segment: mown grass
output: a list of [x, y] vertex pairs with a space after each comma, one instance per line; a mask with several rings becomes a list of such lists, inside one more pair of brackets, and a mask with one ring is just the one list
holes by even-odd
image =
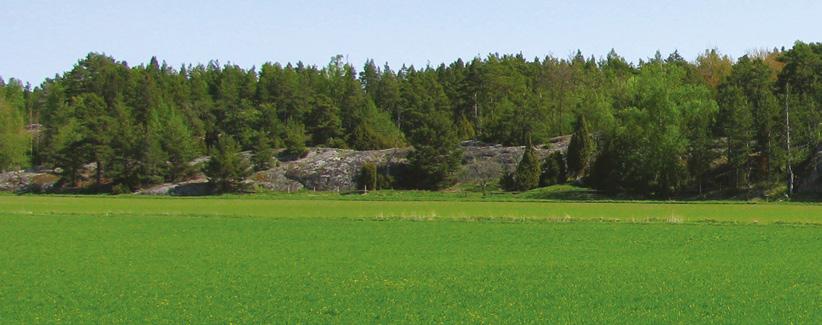
[[[818, 324], [822, 322], [822, 235], [820, 206], [804, 204], [704, 204], [416, 201], [355, 201], [301, 198], [277, 199], [227, 197], [199, 198], [0, 196], [0, 323], [395, 323], [665, 323]], [[659, 219], [652, 222], [630, 221], [630, 215]], [[722, 220], [718, 223], [704, 223], [697, 220]], [[683, 219], [665, 218], [673, 213]], [[773, 224], [779, 220], [796, 224]], [[569, 218], [547, 219], [567, 214]]]

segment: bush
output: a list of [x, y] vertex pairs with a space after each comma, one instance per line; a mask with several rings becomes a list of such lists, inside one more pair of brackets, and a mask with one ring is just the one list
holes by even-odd
[[573, 178], [578, 178], [585, 177], [588, 172], [592, 161], [595, 155], [595, 144], [592, 136], [588, 128], [586, 120], [581, 114], [578, 118], [576, 130], [572, 136], [568, 149], [567, 164], [568, 169], [567, 173]]
[[526, 148], [520, 161], [518, 164], [513, 176], [513, 189], [519, 191], [526, 191], [538, 187], [539, 185], [541, 170], [540, 164], [533, 148], [529, 143]]
[[114, 195], [129, 194], [133, 193], [131, 189], [128, 185], [124, 184], [118, 184], [112, 187], [112, 194]]
[[548, 156], [542, 163], [542, 173], [540, 179], [540, 186], [544, 187], [547, 186], [566, 183], [567, 174], [564, 155], [561, 152], [557, 151]]
[[358, 184], [360, 189], [370, 190], [374, 190], [377, 188], [378, 180], [377, 166], [373, 163], [370, 162], [363, 165], [361, 169], [360, 175], [358, 179]]

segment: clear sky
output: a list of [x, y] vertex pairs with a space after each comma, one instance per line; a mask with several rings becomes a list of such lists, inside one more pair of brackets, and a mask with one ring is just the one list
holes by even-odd
[[379, 64], [387, 62], [396, 68], [404, 64], [431, 65], [493, 53], [522, 53], [530, 58], [550, 54], [565, 58], [578, 48], [586, 55], [603, 56], [612, 48], [631, 61], [652, 56], [657, 49], [665, 55], [676, 49], [690, 61], [706, 48], [719, 48], [721, 52], [738, 57], [755, 48], [789, 47], [797, 40], [813, 42], [822, 40], [822, 1], [725, 0], [553, 1], [452, 1], [412, 0], [270, 1], [151, 0], [131, 1], [98, 0], [52, 1], [30, 0], [1, 0], [0, 19], [4, 37], [0, 41], [0, 76], [18, 78], [36, 85], [46, 78], [69, 69], [90, 51], [102, 52], [135, 65], [146, 62], [153, 55], [176, 67], [183, 63], [205, 63], [212, 59], [239, 64], [244, 67], [258, 66], [267, 61], [286, 62], [302, 61], [309, 64], [324, 65], [336, 54], [341, 54], [358, 67], [369, 57]]

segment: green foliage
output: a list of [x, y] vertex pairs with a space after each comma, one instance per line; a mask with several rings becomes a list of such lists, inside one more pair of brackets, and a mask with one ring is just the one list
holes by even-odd
[[53, 155], [54, 163], [63, 171], [61, 173], [64, 181], [70, 185], [75, 186], [79, 180], [79, 174], [82, 167], [85, 163], [83, 156], [79, 153], [81, 148], [83, 137], [79, 124], [75, 119], [70, 119], [55, 132], [52, 139]]
[[209, 183], [213, 186], [214, 190], [219, 193], [243, 190], [243, 183], [246, 177], [250, 175], [252, 170], [250, 165], [246, 158], [241, 154], [239, 144], [232, 138], [226, 135], [220, 138], [216, 148], [212, 148], [212, 155], [204, 170], [209, 179]]
[[30, 138], [25, 130], [23, 120], [19, 110], [6, 103], [4, 99], [0, 96], [0, 171], [16, 169], [27, 166], [29, 161], [28, 157]]
[[726, 138], [726, 156], [728, 161], [728, 165], [733, 169], [733, 176], [729, 177], [730, 185], [736, 188], [740, 188], [747, 187], [750, 170], [749, 167], [749, 159], [751, 151], [750, 143], [753, 139], [752, 124], [752, 118], [747, 99], [739, 88], [733, 85], [725, 84], [719, 87], [719, 103], [720, 107], [719, 120], [720, 125]]
[[542, 187], [559, 184], [564, 184], [567, 180], [567, 174], [566, 161], [564, 156], [560, 150], [552, 153], [542, 161], [541, 170], [542, 174], [540, 175], [539, 184]]
[[161, 132], [161, 146], [167, 157], [168, 164], [166, 174], [166, 180], [173, 182], [179, 181], [190, 175], [192, 171], [192, 167], [189, 163], [194, 159], [195, 149], [190, 130], [179, 115], [172, 111], [167, 113], [164, 119], [164, 126]]
[[344, 139], [344, 136], [339, 115], [339, 110], [327, 96], [321, 96], [317, 98], [313, 111], [312, 111], [309, 125], [311, 130], [312, 143], [317, 146], [326, 146], [333, 147], [342, 144], [340, 140]]
[[269, 169], [273, 167], [273, 157], [274, 153], [271, 147], [267, 138], [263, 136], [259, 136], [255, 145], [251, 159], [254, 167], [254, 170], [258, 171], [265, 170]]
[[690, 86], [683, 83], [684, 71], [677, 66], [668, 66], [658, 63], [651, 63], [642, 67], [639, 75], [632, 79], [629, 87], [633, 106], [621, 111], [619, 126], [614, 130], [598, 158], [592, 178], [595, 185], [601, 189], [612, 191], [625, 191], [663, 197], [679, 192], [688, 186], [691, 179], [687, 165], [690, 140], [687, 134], [687, 123], [688, 117], [700, 114], [706, 114], [717, 105], [710, 99], [709, 93], [699, 86]]
[[301, 157], [305, 155], [307, 151], [305, 144], [307, 139], [304, 126], [300, 123], [295, 122], [291, 122], [286, 125], [284, 141], [286, 148], [285, 152], [294, 157]]
[[[190, 172], [189, 160], [216, 146], [222, 134], [236, 139], [241, 149], [253, 149], [261, 136], [270, 139], [270, 147], [287, 148], [286, 154], [299, 158], [307, 145], [368, 150], [413, 145], [409, 168], [396, 174], [400, 184], [410, 179], [413, 187], [437, 189], [451, 185], [459, 160], [459, 140], [474, 139], [506, 145], [544, 144], [559, 136], [577, 132], [567, 158], [570, 178], [584, 177], [585, 183], [619, 192], [656, 196], [768, 186], [785, 178], [789, 165], [805, 177], [822, 142], [819, 126], [822, 121], [822, 44], [797, 42], [791, 49], [755, 52], [735, 62], [711, 49], [690, 63], [676, 52], [631, 64], [612, 50], [600, 61], [578, 52], [570, 58], [526, 58], [522, 55], [491, 55], [425, 67], [380, 68], [370, 59], [359, 73], [341, 56], [334, 56], [327, 66], [265, 63], [258, 70], [213, 62], [176, 69], [155, 58], [134, 66], [99, 53], [89, 53], [70, 70], [33, 88], [14, 79], [0, 83], [0, 96], [16, 117], [4, 113], [0, 168], [17, 168], [32, 165], [62, 168], [66, 182], [91, 184], [78, 174], [90, 162], [96, 168], [95, 183], [123, 184], [134, 190], [160, 182], [184, 180]], [[18, 130], [23, 120], [38, 128], [30, 142]], [[790, 113], [791, 149], [786, 149], [788, 131], [784, 113]], [[594, 148], [593, 133], [600, 148]]]
[[526, 191], [538, 187], [540, 182], [541, 170], [540, 162], [536, 155], [534, 148], [530, 144], [525, 147], [523, 155], [516, 168], [512, 177], [512, 189], [516, 191]]
[[460, 139], [472, 139], [476, 137], [476, 132], [472, 123], [468, 119], [465, 115], [461, 115], [458, 120], [457, 129], [457, 134]]
[[358, 178], [358, 188], [365, 190], [376, 190], [378, 182], [378, 170], [376, 164], [369, 162], [361, 166], [360, 174]]
[[567, 158], [568, 174], [573, 178], [585, 177], [595, 154], [595, 142], [589, 129], [584, 115], [578, 116], [576, 128], [570, 142], [568, 149]]
[[424, 189], [442, 189], [454, 183], [454, 174], [459, 166], [461, 155], [461, 149], [450, 118], [443, 108], [445, 99], [441, 88], [429, 83], [428, 94], [415, 103], [420, 106], [415, 113], [410, 116], [411, 131], [410, 140], [414, 149], [408, 156], [409, 163], [416, 187]]

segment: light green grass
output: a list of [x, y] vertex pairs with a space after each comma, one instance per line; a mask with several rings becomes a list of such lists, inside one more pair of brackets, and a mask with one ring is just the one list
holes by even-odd
[[344, 218], [477, 219], [577, 221], [583, 220], [625, 222], [658, 222], [681, 223], [706, 222], [741, 223], [791, 223], [822, 224], [822, 205], [817, 204], [759, 203], [608, 202], [516, 201], [457, 201], [452, 199], [437, 201], [410, 200], [406, 201], [389, 201], [373, 195], [342, 196], [325, 193], [315, 194], [306, 193], [294, 196], [242, 196], [187, 198], [128, 196], [0, 196], [0, 210], [8, 214], [146, 215], [247, 216], [287, 218]]
[[[703, 204], [415, 201], [409, 202], [312, 199], [268, 199], [261, 197], [161, 198], [131, 197], [0, 196], [0, 324], [121, 323], [323, 323], [661, 323], [822, 324], [822, 231], [820, 206], [796, 204]], [[654, 217], [656, 222], [631, 221], [632, 216]], [[521, 215], [534, 222], [516, 222]], [[568, 214], [569, 218], [539, 220]], [[665, 219], [674, 213], [683, 220]], [[600, 223], [600, 218], [623, 220]], [[701, 223], [710, 219], [724, 223]], [[779, 220], [795, 224], [772, 224]]]

